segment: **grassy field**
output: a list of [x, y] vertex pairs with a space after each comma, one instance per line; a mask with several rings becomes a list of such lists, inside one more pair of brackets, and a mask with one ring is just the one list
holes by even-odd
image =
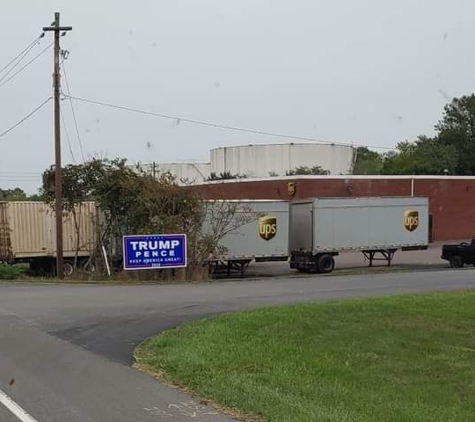
[[244, 414], [257, 415], [268, 421], [336, 422], [403, 421], [475, 421], [475, 293], [459, 293], [398, 297], [271, 308], [218, 317], [190, 324], [151, 339], [141, 345], [136, 354], [139, 365], [162, 374], [164, 378], [224, 407], [238, 409]]

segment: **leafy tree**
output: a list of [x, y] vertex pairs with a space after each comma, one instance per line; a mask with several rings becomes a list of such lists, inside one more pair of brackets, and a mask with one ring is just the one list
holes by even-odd
[[384, 163], [384, 156], [376, 151], [373, 151], [366, 147], [360, 147], [356, 149], [356, 159], [353, 171], [353, 174], [358, 175], [376, 175], [380, 174], [382, 168]]
[[225, 180], [240, 179], [247, 178], [247, 176], [246, 175], [238, 174], [233, 174], [229, 171], [225, 171], [227, 172], [222, 172], [218, 174], [215, 172], [211, 172], [210, 176], [205, 180], [210, 181]]
[[[129, 166], [125, 159], [94, 159], [83, 164], [66, 166], [63, 171], [64, 209], [77, 218], [81, 203], [86, 200], [95, 200], [101, 212], [101, 218], [99, 246], [103, 244], [107, 245], [116, 262], [120, 262], [121, 254], [121, 237], [125, 234], [176, 233], [187, 233], [189, 265], [186, 277], [194, 279], [204, 276], [207, 269], [206, 262], [217, 252], [219, 240], [243, 220], [242, 212], [237, 216], [237, 203], [218, 201], [219, 218], [209, 217], [209, 210], [214, 202], [202, 200], [193, 195], [190, 190], [180, 186], [176, 182], [175, 177], [168, 173], [151, 174], [144, 171], [138, 166], [134, 167]], [[54, 203], [54, 171], [48, 170], [44, 172], [42, 192], [50, 203]], [[245, 218], [258, 218], [244, 212]], [[203, 230], [206, 219], [207, 230]]]
[[302, 166], [298, 167], [292, 170], [286, 171], [286, 176], [301, 175], [326, 175], [330, 174], [329, 170], [325, 170], [321, 167], [317, 165], [313, 166], [314, 167]]
[[397, 145], [397, 152], [393, 152], [385, 154], [381, 174], [386, 175], [436, 175], [455, 174], [458, 161], [457, 151], [454, 146], [442, 144], [437, 138], [429, 138], [421, 135], [415, 142], [402, 142]]
[[458, 99], [456, 98], [450, 103], [445, 106], [443, 117], [436, 126], [437, 136], [440, 143], [448, 147], [454, 147], [457, 157], [456, 174], [465, 175], [475, 175], [475, 95], [473, 94], [468, 96], [464, 96]]
[[18, 188], [13, 188], [15, 189], [0, 189], [0, 201], [21, 201], [28, 200], [28, 196], [27, 195], [22, 189]]
[[45, 199], [42, 194], [32, 194], [34, 195], [30, 195], [28, 198], [29, 201], [44, 201]]

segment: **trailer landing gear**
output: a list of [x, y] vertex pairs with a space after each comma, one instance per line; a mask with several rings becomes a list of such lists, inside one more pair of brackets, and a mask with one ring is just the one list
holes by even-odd
[[[388, 267], [390, 266], [393, 259], [395, 253], [397, 249], [382, 249], [378, 250], [370, 250], [362, 251], [362, 252], [365, 257], [365, 258], [369, 260], [369, 267], [373, 267], [373, 261], [386, 261]], [[376, 257], [377, 253], [381, 255], [381, 257]]]
[[216, 275], [221, 274], [225, 271], [228, 278], [234, 273], [238, 273], [241, 278], [243, 278], [247, 269], [249, 265], [252, 260], [248, 259], [242, 260], [235, 260], [219, 261], [215, 261], [210, 263], [210, 271], [212, 275]]

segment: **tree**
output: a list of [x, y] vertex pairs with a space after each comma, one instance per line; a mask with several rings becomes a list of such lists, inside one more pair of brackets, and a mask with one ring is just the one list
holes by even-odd
[[[205, 201], [193, 195], [190, 190], [178, 185], [174, 176], [167, 172], [163, 172], [153, 175], [142, 170], [140, 166], [132, 167], [128, 165], [125, 159], [94, 159], [83, 164], [66, 166], [63, 171], [64, 210], [73, 213], [74, 218], [80, 218], [77, 211], [84, 200], [94, 200], [101, 211], [100, 238], [95, 252], [98, 257], [99, 246], [106, 244], [115, 262], [120, 262], [122, 254], [121, 237], [126, 234], [185, 233], [188, 239], [188, 267], [186, 271], [187, 279], [198, 279], [206, 269], [206, 263], [216, 252], [220, 239], [238, 224], [244, 223], [242, 217], [236, 219], [236, 203], [228, 202], [219, 204], [219, 218], [209, 217], [210, 201]], [[54, 171], [48, 170], [44, 173], [42, 191], [49, 202], [54, 203]], [[171, 274], [168, 270], [157, 270], [157, 274]], [[204, 230], [205, 219], [207, 223], [208, 230]]]
[[301, 175], [328, 175], [330, 174], [329, 170], [325, 170], [321, 167], [317, 165], [316, 165], [312, 167], [305, 166], [301, 166], [291, 170], [287, 171], [286, 172], [286, 176]]
[[17, 187], [18, 188], [10, 189], [0, 189], [0, 201], [23, 201], [28, 200], [28, 197], [26, 193], [21, 189]]
[[[87, 246], [81, 244], [81, 222], [83, 215], [83, 202], [94, 199], [93, 192], [94, 184], [102, 175], [101, 168], [102, 164], [100, 160], [94, 159], [81, 165], [68, 165], [62, 169], [62, 180], [63, 212], [71, 213], [75, 231], [75, 251], [74, 268], [77, 268], [79, 252], [81, 248]], [[40, 192], [41, 196], [54, 208], [55, 196], [55, 173], [54, 169], [48, 169], [43, 174], [43, 183]], [[98, 245], [89, 245], [94, 248]]]
[[211, 172], [210, 176], [205, 180], [207, 181], [228, 180], [236, 179], [240, 179], [247, 178], [247, 176], [246, 175], [238, 174], [234, 174], [229, 171], [225, 171], [218, 174], [215, 172]]
[[356, 149], [356, 159], [353, 171], [353, 174], [358, 175], [376, 175], [380, 174], [382, 168], [384, 163], [384, 156], [376, 151], [373, 151], [366, 147], [360, 147]]
[[385, 155], [381, 174], [386, 175], [436, 175], [455, 174], [458, 161], [455, 147], [450, 145], [444, 145], [436, 138], [429, 138], [425, 136], [421, 136], [414, 142], [402, 142], [397, 145], [397, 152], [392, 152]]
[[437, 136], [440, 143], [448, 147], [453, 147], [456, 152], [458, 161], [456, 167], [456, 174], [465, 175], [475, 175], [475, 94], [453, 99], [453, 101], [445, 106], [443, 117], [436, 126]]

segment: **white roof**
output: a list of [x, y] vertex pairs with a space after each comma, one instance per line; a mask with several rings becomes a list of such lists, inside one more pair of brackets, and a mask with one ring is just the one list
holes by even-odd
[[414, 175], [415, 176], [407, 175], [387, 175], [389, 176], [381, 175], [297, 175], [295, 176], [284, 176], [260, 178], [250, 178], [230, 179], [209, 181], [202, 184], [206, 185], [209, 184], [229, 183], [252, 182], [259, 182], [265, 181], [267, 182], [278, 181], [311, 180], [413, 180], [460, 180], [475, 181], [475, 176], [462, 176]]

